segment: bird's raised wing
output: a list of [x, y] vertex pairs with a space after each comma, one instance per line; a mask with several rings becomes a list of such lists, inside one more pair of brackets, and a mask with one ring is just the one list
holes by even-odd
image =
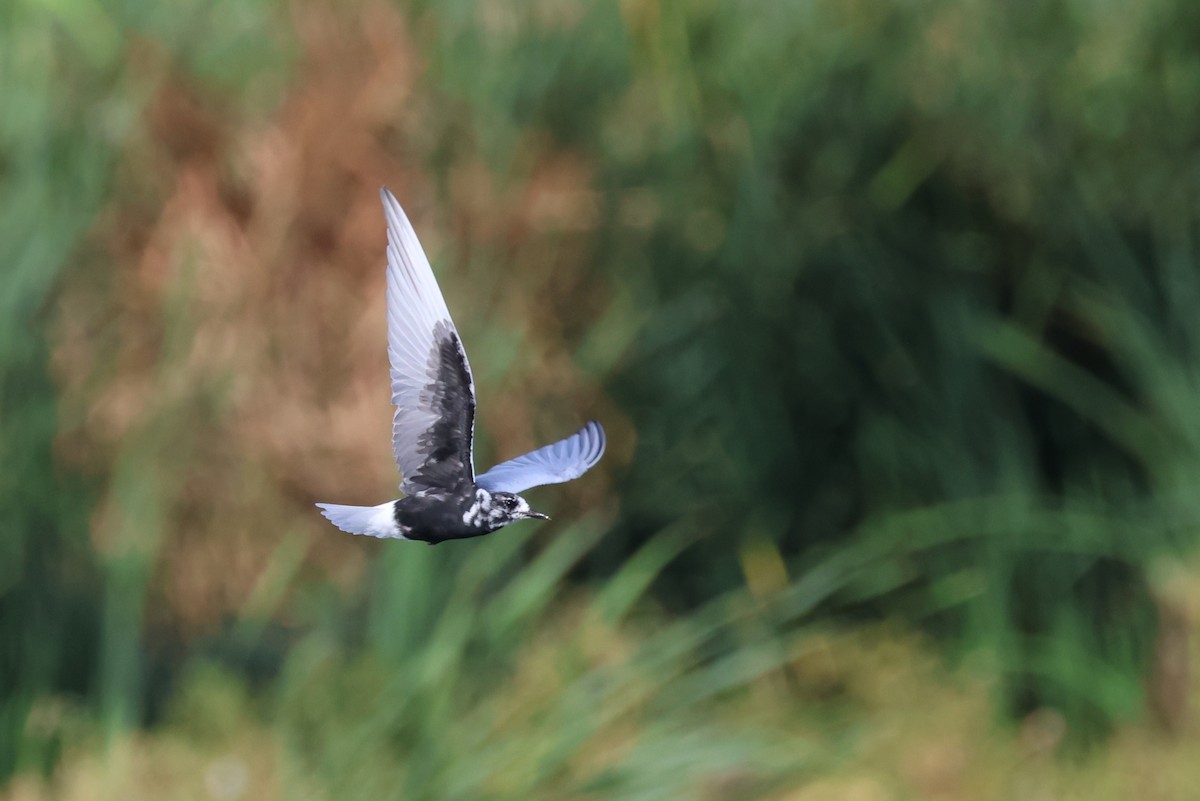
[[385, 188], [380, 191], [387, 222], [387, 319], [392, 401], [396, 408], [393, 423], [393, 452], [402, 477], [401, 490], [409, 495], [435, 489], [449, 489], [473, 479], [472, 446], [475, 406], [474, 384], [466, 354], [423, 250], [410, 223], [394, 196]]
[[603, 427], [597, 421], [590, 421], [576, 433], [564, 439], [497, 465], [476, 478], [476, 484], [486, 490], [518, 493], [535, 486], [565, 482], [579, 477], [599, 461], [605, 450], [606, 439]]

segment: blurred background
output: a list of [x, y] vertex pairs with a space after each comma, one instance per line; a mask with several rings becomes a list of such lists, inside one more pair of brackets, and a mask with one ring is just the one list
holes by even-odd
[[[749, 6], [732, 0], [396, 0], [179, 0], [9, 0], [0, 11], [0, 797], [15, 799], [774, 799], [1194, 799], [1199, 782], [1195, 640], [1200, 601], [1200, 8], [1190, 1], [817, 0]], [[374, 504], [395, 496], [384, 330], [384, 226], [376, 192], [386, 183], [413, 217], [471, 357], [480, 401], [476, 453], [481, 468], [567, 434], [592, 416], [609, 428], [608, 456], [582, 480], [530, 493], [555, 521], [434, 548], [345, 537], [317, 515], [313, 501]]]

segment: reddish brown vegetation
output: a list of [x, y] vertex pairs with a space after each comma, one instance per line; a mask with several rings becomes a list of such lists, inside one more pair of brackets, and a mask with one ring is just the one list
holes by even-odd
[[[603, 306], [594, 289], [559, 269], [578, 262], [594, 210], [586, 167], [571, 155], [544, 151], [538, 137], [530, 137], [530, 177], [502, 188], [477, 156], [462, 155], [448, 168], [451, 220], [433, 215], [434, 185], [426, 166], [454, 111], [436, 108], [412, 43], [412, 28], [389, 6], [374, 3], [353, 21], [312, 5], [294, 8], [291, 19], [302, 45], [293, 80], [274, 111], [241, 108], [210, 90], [199, 90], [149, 47], [136, 55], [162, 78], [145, 113], [145, 123], [126, 150], [112, 204], [93, 238], [96, 252], [72, 273], [63, 292], [55, 358], [68, 420], [61, 450], [97, 473], [114, 476], [122, 462], [144, 476], [163, 515], [143, 517], [111, 486], [93, 523], [94, 538], [109, 553], [131, 551], [155, 566], [148, 609], [153, 623], [199, 632], [240, 608], [284, 534], [311, 536], [309, 561], [348, 582], [359, 576], [365, 545], [334, 537], [311, 510], [313, 500], [371, 503], [393, 496], [396, 478], [390, 458], [382, 273], [384, 235], [376, 192], [382, 182], [391, 186], [407, 205], [439, 269], [485, 392], [480, 422], [504, 455], [539, 443], [531, 422], [545, 398], [558, 398], [581, 415], [594, 411], [596, 389], [582, 383], [562, 333]], [[500, 335], [533, 341], [518, 363], [488, 365], [484, 331], [498, 320], [508, 327]], [[500, 257], [482, 291], [472, 292], [465, 275], [479, 246]], [[529, 246], [530, 237], [556, 231], [552, 247]], [[521, 282], [496, 280], [519, 259]], [[514, 392], [497, 390], [502, 368]]]

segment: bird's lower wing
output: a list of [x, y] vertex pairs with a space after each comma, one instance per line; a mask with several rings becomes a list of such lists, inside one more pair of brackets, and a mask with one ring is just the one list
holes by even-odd
[[590, 421], [576, 433], [564, 439], [495, 466], [475, 479], [477, 485], [491, 492], [499, 491], [517, 493], [532, 487], [569, 481], [582, 475], [599, 461], [605, 451], [606, 439], [603, 427], [597, 421]]

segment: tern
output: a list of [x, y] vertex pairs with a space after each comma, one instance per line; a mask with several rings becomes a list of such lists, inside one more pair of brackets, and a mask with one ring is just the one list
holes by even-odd
[[476, 477], [473, 464], [473, 440], [476, 403], [474, 384], [466, 353], [423, 249], [408, 218], [391, 192], [380, 189], [387, 225], [387, 323], [393, 414], [393, 453], [402, 477], [403, 498], [368, 507], [316, 503], [325, 517], [343, 532], [380, 538], [422, 541], [430, 544], [485, 535], [523, 519], [549, 519], [547, 515], [533, 510], [520, 493], [532, 487], [569, 481], [582, 475], [601, 460], [607, 442], [604, 430], [598, 421], [591, 421], [569, 437], [497, 465]]

